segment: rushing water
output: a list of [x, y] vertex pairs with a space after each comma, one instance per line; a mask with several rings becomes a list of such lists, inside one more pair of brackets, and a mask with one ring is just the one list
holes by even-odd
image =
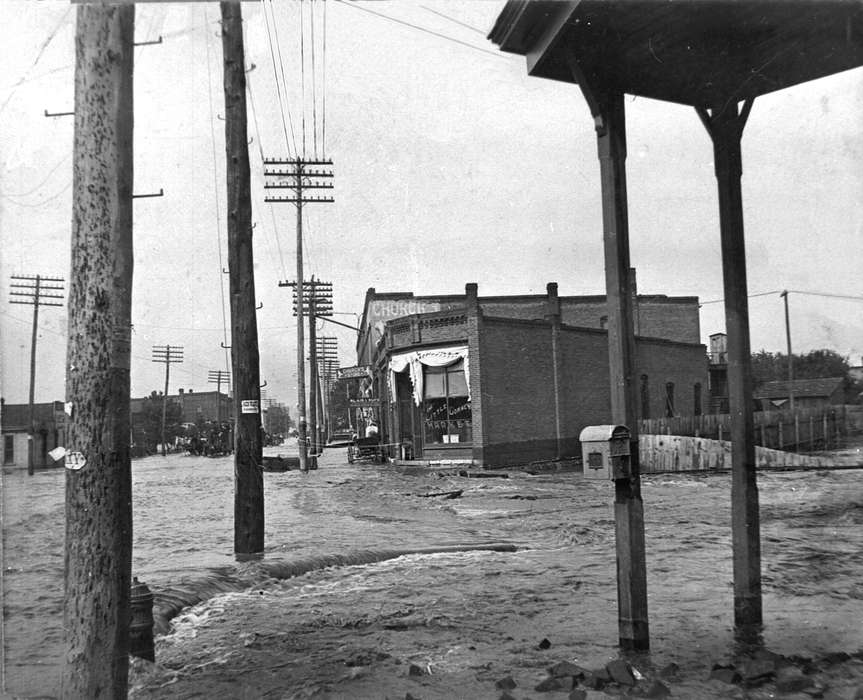
[[[134, 573], [156, 592], [170, 588], [208, 591], [218, 570], [226, 592], [182, 613], [157, 643], [157, 667], [132, 671], [136, 697], [406, 697], [499, 697], [494, 681], [509, 674], [527, 691], [545, 676], [544, 668], [563, 658], [594, 667], [618, 656], [612, 484], [584, 480], [577, 474], [513, 475], [508, 479], [402, 474], [391, 466], [347, 465], [342, 450], [328, 452], [317, 472], [265, 473], [266, 553], [263, 563], [236, 564], [233, 557], [233, 458], [151, 457], [134, 461]], [[863, 597], [863, 471], [760, 473], [765, 646], [777, 653], [811, 657], [863, 648], [860, 620]], [[706, 680], [712, 663], [730, 659], [736, 650], [732, 621], [729, 475], [655, 475], [643, 478], [652, 652], [635, 663], [646, 672], [674, 661], [682, 667], [671, 688], [677, 697], [731, 697], [734, 687]], [[21, 696], [56, 696], [62, 651], [63, 511], [64, 472], [6, 473], [4, 480], [6, 690]], [[508, 541], [518, 550], [422, 553], [353, 566], [319, 568], [283, 580], [274, 574], [322, 555], [343, 556], [359, 550], [424, 549]], [[863, 665], [852, 659], [821, 680], [837, 688], [863, 684]], [[462, 489], [460, 498], [423, 497], [419, 494]], [[407, 675], [410, 663], [425, 670], [421, 678]], [[537, 648], [544, 637], [552, 647]]]

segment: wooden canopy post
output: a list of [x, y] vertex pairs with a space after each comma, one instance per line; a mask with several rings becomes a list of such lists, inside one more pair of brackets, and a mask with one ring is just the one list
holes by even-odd
[[115, 6], [88, 4], [78, 6], [76, 30], [72, 240], [66, 373], [67, 437], [65, 509], [66, 517], [65, 580], [63, 624], [65, 645], [60, 696], [67, 699], [125, 698], [127, 694], [132, 556], [132, 495], [130, 449], [130, 373], [133, 242], [132, 237], [134, 4]]
[[603, 231], [608, 322], [608, 338], [612, 421], [630, 429], [631, 477], [615, 480], [615, 523], [617, 567], [619, 641], [621, 648], [628, 650], [649, 650], [649, 635], [643, 505], [640, 487], [639, 449], [635, 357], [635, 340], [633, 323], [628, 232], [628, 212], [625, 167], [626, 151], [625, 116], [623, 93], [595, 87], [571, 56], [570, 67], [593, 114], [596, 130], [601, 174]]
[[726, 324], [728, 343], [728, 383], [731, 420], [732, 464], [732, 529], [734, 596], [734, 616], [736, 626], [760, 625], [762, 621], [761, 576], [760, 567], [760, 522], [755, 457], [755, 437], [753, 420], [751, 355], [748, 314], [747, 285], [741, 182], [742, 171], [741, 136], [753, 102], [747, 99], [739, 113], [736, 100], [731, 100], [712, 110], [695, 107], [713, 142], [719, 204]]

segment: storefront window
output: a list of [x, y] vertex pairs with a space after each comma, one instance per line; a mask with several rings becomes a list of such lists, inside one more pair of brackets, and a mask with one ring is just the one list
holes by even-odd
[[453, 445], [472, 442], [471, 408], [462, 360], [446, 367], [424, 367], [424, 415], [425, 441], [427, 445], [436, 444], [448, 444]]

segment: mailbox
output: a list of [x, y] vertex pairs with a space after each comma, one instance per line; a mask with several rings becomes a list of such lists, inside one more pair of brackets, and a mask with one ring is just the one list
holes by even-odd
[[583, 473], [586, 478], [605, 479], [616, 479], [627, 478], [631, 475], [630, 431], [627, 427], [618, 425], [600, 425], [584, 427], [580, 435], [583, 458]]

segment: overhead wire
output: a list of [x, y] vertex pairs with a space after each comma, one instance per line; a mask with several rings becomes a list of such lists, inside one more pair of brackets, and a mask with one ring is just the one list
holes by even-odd
[[[284, 72], [284, 62], [282, 57], [275, 12], [272, 1], [270, 0], [270, 7], [272, 19], [272, 36], [270, 36], [270, 27], [267, 18], [266, 1], [262, 0], [263, 9], [273, 65], [273, 69], [280, 109], [288, 158], [291, 154], [291, 144], [292, 142], [294, 155], [298, 154], [297, 144], [288, 99], [287, 83]], [[276, 68], [276, 56], [273, 50], [273, 39], [275, 39], [276, 52], [278, 56], [278, 63], [281, 73], [281, 88], [279, 81], [279, 74]], [[290, 127], [291, 143], [288, 141], [285, 115], [287, 111], [287, 123]], [[282, 102], [282, 89], [284, 89], [284, 106]]]
[[507, 54], [482, 48], [470, 43], [455, 38], [391, 16], [384, 14], [345, 0], [335, 0], [339, 3], [352, 8], [387, 20], [437, 37], [472, 49], [483, 53], [489, 55], [504, 59], [509, 60], [511, 56]]
[[842, 295], [833, 293], [819, 292], [796, 290], [788, 290], [789, 293], [792, 293], [805, 295], [840, 299], [854, 301], [863, 301], [863, 296]]
[[[258, 144], [258, 148], [262, 164], [264, 160], [264, 154], [261, 139], [260, 131], [252, 89], [251, 80], [247, 74], [246, 82], [253, 119], [253, 123], [255, 130], [255, 137]], [[273, 229], [272, 233], [276, 244], [279, 262], [283, 277], [287, 278], [286, 268], [283, 253], [278, 234], [278, 230], [272, 204], [270, 203], [268, 207], [273, 219]]]
[[485, 38], [486, 34], [487, 33], [475, 27], [450, 16], [426, 6], [420, 5], [421, 9], [428, 11], [458, 25], [471, 30], [481, 35]]
[[55, 166], [51, 168], [43, 180], [39, 184], [27, 191], [22, 193], [0, 193], [0, 198], [15, 198], [26, 197], [38, 190], [49, 180], [56, 170], [68, 160], [72, 155], [71, 149], [67, 154], [63, 156]]
[[314, 16], [315, 16], [315, 5], [314, 0], [310, 0], [310, 29], [311, 51], [312, 102], [313, 140], [313, 149], [314, 157], [316, 160], [318, 156], [317, 145], [317, 101], [316, 78], [316, 42]]
[[[752, 298], [771, 295], [775, 294], [779, 294], [782, 290], [773, 290], [771, 291], [761, 292], [747, 295], [747, 298]], [[721, 299], [717, 299], [700, 302], [699, 306], [703, 306], [708, 304], [721, 303], [726, 300], [722, 297]]]
[[45, 51], [65, 22], [72, 8], [70, 4], [65, 11], [54, 28], [40, 47], [33, 62], [27, 70], [23, 73], [21, 77], [10, 89], [2, 105], [0, 105], [0, 116], [2, 114], [18, 87], [25, 82], [29, 74], [36, 66], [41, 59]]
[[[761, 292], [747, 295], [747, 298], [752, 298], [777, 294], [782, 294], [783, 291], [790, 293], [830, 298], [834, 298], [853, 301], [863, 301], [863, 296], [844, 295], [832, 293], [795, 290], [773, 290], [771, 291]], [[726, 300], [722, 298], [700, 302], [700, 306], [717, 303], [721, 303]]]
[[57, 199], [71, 188], [73, 183], [71, 178], [64, 187], [57, 192], [38, 202], [32, 203], [18, 202], [10, 196], [5, 197], [9, 203], [13, 204], [16, 206], [27, 208], [39, 208]]
[[[223, 328], [223, 344], [226, 371], [230, 372], [230, 361], [228, 351], [227, 318], [225, 305], [224, 274], [224, 266], [221, 242], [221, 224], [217, 161], [215, 129], [213, 105], [211, 53], [210, 46], [210, 33], [208, 30], [205, 41], [207, 62], [208, 90], [208, 101], [210, 121], [211, 138], [213, 165], [214, 193], [216, 204], [215, 210], [216, 218], [216, 238], [219, 262], [219, 286], [221, 298], [221, 309]], [[206, 25], [207, 11], [206, 5], [203, 11]]]
[[326, 159], [326, 48], [327, 26], [327, 0], [323, 0], [323, 9], [322, 48], [322, 158]]
[[306, 158], [306, 134], [305, 117], [306, 113], [305, 96], [305, 57], [304, 40], [305, 30], [304, 23], [303, 0], [300, 0], [299, 4], [300, 18], [299, 26], [300, 28], [300, 55], [301, 77], [301, 95], [302, 123], [302, 157]]

